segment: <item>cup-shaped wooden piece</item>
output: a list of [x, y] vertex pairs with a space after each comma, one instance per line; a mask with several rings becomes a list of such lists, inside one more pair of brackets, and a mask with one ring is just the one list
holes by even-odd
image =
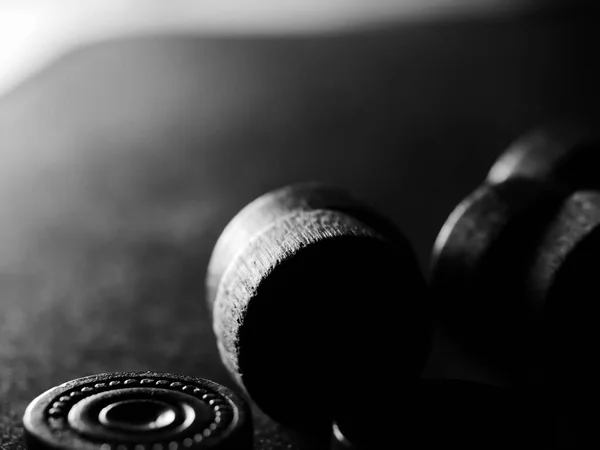
[[600, 185], [600, 174], [598, 170], [600, 163], [600, 134], [597, 127], [587, 124], [571, 122], [538, 128], [518, 138], [497, 160], [488, 173], [486, 182], [493, 184], [497, 184], [512, 178], [525, 178], [541, 180], [562, 184], [573, 189], [598, 189]]
[[338, 189], [318, 184], [305, 184], [288, 187], [264, 195], [243, 209], [226, 228], [216, 245], [210, 262], [207, 281], [207, 297], [213, 314], [214, 328], [223, 362], [259, 407], [278, 421], [296, 428], [329, 429], [333, 411], [341, 398], [362, 395], [356, 389], [357, 381], [388, 376], [393, 371], [395, 380], [418, 377], [427, 358], [430, 342], [429, 306], [426, 285], [410, 245], [398, 230], [385, 218]]
[[552, 184], [524, 178], [513, 178], [496, 185], [483, 184], [455, 208], [440, 231], [433, 250], [430, 278], [436, 309], [444, 336], [455, 341], [470, 360], [476, 361], [491, 370], [495, 377], [508, 381], [524, 380], [532, 376], [529, 371], [533, 366], [531, 357], [542, 307], [531, 291], [536, 276], [531, 270], [539, 256], [545, 231], [555, 219], [568, 193]]

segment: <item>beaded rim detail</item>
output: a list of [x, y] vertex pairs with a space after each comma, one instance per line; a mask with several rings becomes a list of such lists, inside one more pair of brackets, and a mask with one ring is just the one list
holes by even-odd
[[190, 448], [213, 436], [214, 432], [226, 429], [232, 421], [234, 416], [234, 409], [227, 397], [208, 386], [200, 386], [188, 381], [174, 381], [166, 378], [142, 376], [136, 377], [128, 375], [106, 382], [99, 382], [93, 381], [86, 384], [77, 386], [61, 393], [49, 402], [45, 410], [46, 421], [52, 429], [64, 429], [66, 425], [68, 412], [78, 402], [93, 395], [103, 392], [131, 387], [159, 388], [184, 393], [200, 400], [210, 408], [212, 420], [202, 431], [191, 434], [182, 433], [180, 439], [157, 443], [139, 443], [109, 442], [99, 443], [100, 450], [176, 450]]

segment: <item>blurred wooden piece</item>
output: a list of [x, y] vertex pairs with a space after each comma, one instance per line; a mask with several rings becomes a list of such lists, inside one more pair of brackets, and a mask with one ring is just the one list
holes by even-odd
[[[588, 177], [561, 177], [562, 164], [556, 153], [550, 153], [548, 161], [540, 154], [530, 153], [532, 165], [516, 165], [514, 175], [496, 184], [484, 184], [459, 205], [448, 219], [436, 241], [431, 277], [435, 301], [445, 336], [460, 343], [461, 348], [471, 359], [491, 368], [506, 385], [529, 389], [536, 394], [552, 418], [547, 433], [551, 443], [559, 448], [585, 448], [597, 439], [587, 413], [598, 401], [595, 391], [597, 370], [594, 355], [600, 341], [595, 320], [598, 308], [593, 296], [597, 285], [597, 257], [600, 251], [600, 193], [596, 191], [573, 191], [577, 183], [595, 185], [594, 170], [587, 171]], [[583, 163], [573, 155], [574, 165]], [[545, 177], [558, 183], [539, 180]]]
[[498, 159], [489, 172], [487, 178], [488, 183], [499, 183], [509, 178], [522, 177], [544, 180], [562, 184], [573, 189], [596, 189], [600, 187], [600, 128], [596, 126], [580, 124], [576, 122], [569, 123], [558, 123], [537, 129], [521, 137], [510, 146]]
[[532, 377], [528, 371], [536, 323], [539, 312], [528, 291], [533, 261], [539, 251], [539, 238], [558, 212], [566, 194], [563, 190], [538, 181], [515, 178], [497, 185], [482, 185], [455, 208], [442, 228], [435, 243], [431, 272], [431, 282], [442, 327], [447, 337], [457, 340], [472, 360], [491, 366], [504, 382], [522, 382]]

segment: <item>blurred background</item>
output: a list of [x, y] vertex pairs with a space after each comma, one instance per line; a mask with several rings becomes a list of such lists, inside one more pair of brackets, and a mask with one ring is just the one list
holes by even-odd
[[2, 0], [0, 22], [0, 91], [5, 90], [58, 55], [79, 46], [100, 40], [131, 35], [162, 33], [166, 31], [190, 34], [296, 34], [330, 33], [336, 31], [398, 21], [408, 21], [426, 18], [470, 17], [513, 14], [566, 6], [572, 7], [576, 2], [540, 0], [373, 0], [368, 3], [360, 0], [292, 1], [258, 0], [254, 1], [234, 0], [201, 0], [197, 1], [175, 0], [168, 2], [157, 0], [85, 0], [81, 1], [71, 0], [50, 1], [46, 0]]
[[203, 300], [204, 273], [211, 249], [223, 227], [240, 208], [263, 192], [295, 181], [322, 180], [341, 185], [390, 216], [408, 235], [425, 269], [436, 234], [453, 207], [482, 180], [491, 163], [513, 139], [535, 127], [567, 118], [597, 119], [600, 84], [596, 66], [599, 13], [592, 3], [531, 0], [356, 0], [250, 1], [0, 0], [0, 441], [8, 448], [21, 448], [20, 415], [31, 398], [56, 383], [106, 370], [158, 370], [201, 375], [231, 385], [217, 357]]
[[[57, 225], [122, 235], [126, 230], [103, 230], [120, 225], [136, 235], [146, 228], [165, 226], [178, 234], [192, 213], [171, 210], [191, 195], [212, 218], [223, 205], [214, 198], [225, 195], [237, 205], [274, 185], [307, 178], [321, 178], [340, 183], [373, 200], [405, 226], [425, 262], [432, 237], [451, 206], [475, 181], [470, 178], [512, 139], [527, 128], [564, 115], [593, 115], [597, 91], [593, 66], [596, 9], [584, 2], [529, 0], [430, 0], [224, 1], [0, 0], [0, 250], [0, 268], [11, 266], [24, 256], [31, 239]], [[145, 218], [164, 195], [160, 208], [169, 208], [169, 213]]]

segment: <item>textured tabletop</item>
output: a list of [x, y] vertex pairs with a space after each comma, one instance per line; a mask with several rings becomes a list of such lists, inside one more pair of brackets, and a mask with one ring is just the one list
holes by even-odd
[[[204, 299], [204, 276], [210, 252], [225, 223], [245, 204], [267, 190], [299, 180], [322, 180], [341, 185], [387, 214], [409, 235], [424, 267], [437, 231], [454, 205], [481, 181], [494, 158], [521, 132], [565, 114], [596, 115], [599, 89], [591, 55], [595, 24], [589, 16], [565, 15], [465, 22], [391, 25], [387, 28], [327, 36], [266, 38], [163, 36], [105, 42], [72, 52], [0, 99], [0, 439], [2, 449], [23, 449], [21, 417], [28, 402], [42, 391], [67, 380], [99, 372], [153, 370], [205, 377], [230, 386], [234, 385], [219, 360]], [[303, 447], [257, 414], [257, 450]], [[432, 372], [440, 371], [441, 362], [432, 361]]]

